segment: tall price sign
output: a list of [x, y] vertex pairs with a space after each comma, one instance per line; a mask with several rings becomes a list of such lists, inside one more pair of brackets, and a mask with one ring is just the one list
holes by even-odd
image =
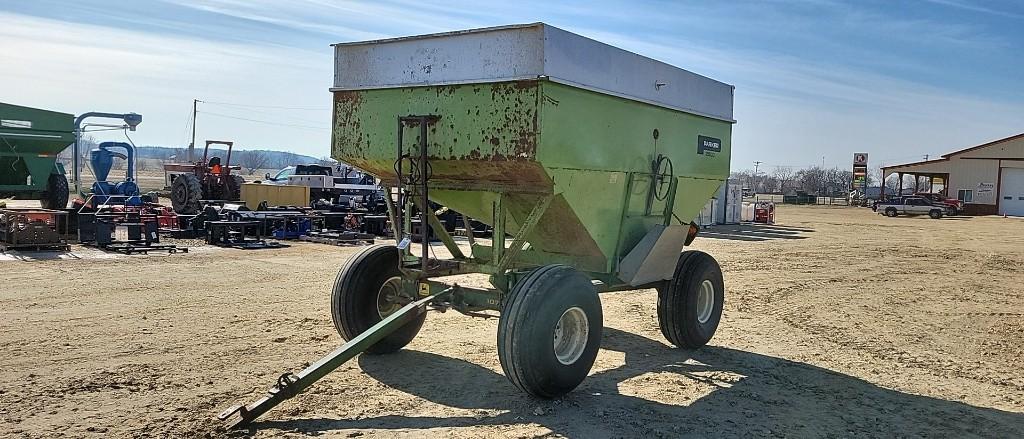
[[852, 190], [858, 191], [862, 194], [866, 194], [867, 184], [868, 160], [868, 153], [855, 153], [853, 160], [853, 170]]

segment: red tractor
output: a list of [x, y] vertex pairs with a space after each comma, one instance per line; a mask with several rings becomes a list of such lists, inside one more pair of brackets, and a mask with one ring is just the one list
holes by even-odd
[[[170, 196], [173, 208], [176, 213], [186, 215], [197, 214], [202, 206], [202, 201], [236, 201], [240, 199], [240, 190], [244, 179], [239, 175], [230, 174], [232, 170], [241, 170], [239, 166], [230, 166], [233, 142], [206, 140], [202, 162], [182, 164], [165, 164], [164, 169], [169, 181], [171, 192]], [[221, 158], [217, 156], [209, 157], [209, 149], [211, 144], [227, 145], [226, 159], [221, 164]]]

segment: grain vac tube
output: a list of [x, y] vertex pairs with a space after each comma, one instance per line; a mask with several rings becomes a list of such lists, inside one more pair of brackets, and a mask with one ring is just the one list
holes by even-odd
[[135, 113], [127, 113], [121, 114], [115, 113], [93, 112], [88, 112], [76, 117], [74, 127], [75, 138], [73, 150], [74, 154], [73, 159], [73, 184], [75, 193], [81, 194], [81, 184], [80, 143], [83, 132], [83, 124], [86, 119], [94, 117], [120, 119], [125, 123], [125, 127], [131, 131], [135, 131], [138, 125], [142, 123], [142, 115]]

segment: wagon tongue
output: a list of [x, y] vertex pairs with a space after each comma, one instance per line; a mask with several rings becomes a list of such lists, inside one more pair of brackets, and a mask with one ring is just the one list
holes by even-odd
[[443, 301], [444, 297], [449, 295], [458, 287], [451, 287], [443, 290], [406, 305], [364, 332], [298, 373], [287, 372], [279, 376], [275, 384], [268, 389], [268, 394], [247, 405], [240, 404], [232, 406], [219, 414], [218, 419], [225, 421], [228, 429], [241, 428], [282, 402], [296, 395], [346, 362], [403, 326], [424, 312], [431, 302]]

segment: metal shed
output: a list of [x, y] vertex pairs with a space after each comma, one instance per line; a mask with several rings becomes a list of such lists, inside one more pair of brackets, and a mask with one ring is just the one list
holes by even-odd
[[965, 213], [975, 215], [1004, 214], [1012, 216], [1024, 216], [1024, 132], [943, 155], [937, 159], [883, 167], [883, 181], [892, 174], [900, 175], [900, 187], [898, 193], [904, 193], [903, 180], [904, 175], [915, 176], [914, 191], [939, 192], [951, 198], [956, 198], [964, 202]]

